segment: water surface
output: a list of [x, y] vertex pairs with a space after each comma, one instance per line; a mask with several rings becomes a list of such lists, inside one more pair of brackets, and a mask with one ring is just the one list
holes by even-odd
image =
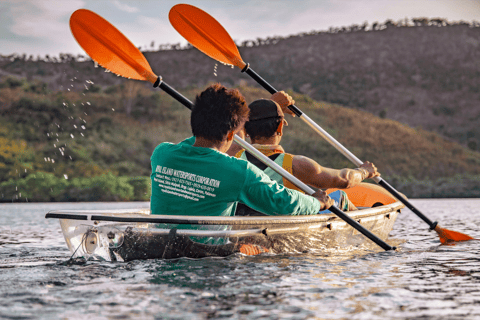
[[[43, 215], [50, 210], [79, 209], [136, 208], [148, 206], [148, 203], [44, 203], [0, 204], [0, 319], [48, 319], [59, 318], [122, 319], [138, 318], [147, 319], [427, 319], [480, 319], [480, 241], [473, 241], [450, 246], [441, 246], [435, 233], [427, 232], [428, 226], [408, 210], [404, 209], [397, 220], [388, 242], [399, 246], [399, 252], [361, 251], [351, 249], [342, 251], [290, 255], [232, 256], [225, 259], [191, 259], [134, 261], [126, 263], [68, 261], [71, 254], [67, 248], [57, 220], [46, 220]], [[438, 220], [443, 227], [480, 238], [480, 199], [412, 200], [414, 204], [433, 220]]]

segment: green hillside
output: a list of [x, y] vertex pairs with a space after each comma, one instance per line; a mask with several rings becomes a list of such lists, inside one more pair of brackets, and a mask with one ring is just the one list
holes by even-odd
[[[49, 92], [42, 83], [8, 80], [0, 84], [0, 201], [39, 201], [148, 200], [149, 192], [150, 156], [155, 146], [164, 141], [178, 142], [191, 135], [189, 123], [189, 111], [160, 90], [152, 91], [141, 82], [131, 81], [104, 89], [86, 82], [72, 81], [75, 86], [87, 86], [82, 92]], [[392, 120], [378, 118], [369, 113], [355, 110], [324, 102], [317, 102], [304, 95], [292, 93], [300, 108], [360, 158], [374, 162], [382, 174], [410, 196], [480, 196], [480, 154], [444, 139], [434, 133], [413, 129]], [[287, 152], [307, 155], [325, 166], [337, 168], [353, 167], [346, 159], [314, 133], [300, 119], [290, 119], [283, 144]], [[264, 91], [257, 88], [243, 86], [239, 87], [249, 103], [258, 98], [268, 98]], [[180, 91], [191, 100], [202, 88], [191, 88]], [[437, 184], [442, 186], [438, 190], [433, 187]]]
[[[480, 150], [480, 128], [477, 124], [480, 117], [480, 39], [480, 23], [453, 22], [437, 19], [417, 18], [410, 21], [375, 23], [371, 26], [352, 26], [322, 31], [314, 31], [284, 38], [278, 37], [248, 41], [239, 44], [243, 60], [250, 63], [253, 69], [279, 89], [287, 89], [306, 94], [315, 99], [370, 112], [381, 117], [399, 121], [410, 126], [436, 132], [473, 150]], [[23, 56], [0, 57], [0, 79], [12, 76], [45, 82], [52, 91], [81, 91], [85, 80], [92, 80], [103, 89], [125, 82], [121, 78], [115, 77], [82, 58], [64, 54], [59, 57], [38, 58]], [[163, 76], [166, 82], [178, 89], [204, 86], [214, 80], [230, 86], [244, 83], [253, 86], [259, 86], [246, 75], [235, 69], [219, 65], [214, 74], [216, 62], [194, 48], [182, 48], [178, 45], [161, 45], [161, 50], [144, 52], [155, 72]], [[79, 86], [72, 86], [72, 79], [80, 82]], [[160, 43], [162, 39], [153, 39]]]

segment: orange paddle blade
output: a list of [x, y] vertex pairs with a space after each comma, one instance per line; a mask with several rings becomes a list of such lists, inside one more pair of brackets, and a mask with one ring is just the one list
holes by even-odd
[[144, 55], [119, 31], [114, 26], [97, 14], [89, 10], [83, 9], [79, 9], [73, 13], [70, 19], [70, 26], [72, 33], [79, 44], [93, 60], [103, 67], [112, 72], [123, 77], [139, 80], [146, 80], [153, 83], [157, 80], [157, 76], [153, 73]]
[[455, 242], [474, 240], [478, 240], [468, 235], [458, 232], [442, 228], [437, 225], [435, 228], [435, 230], [439, 236], [441, 244], [449, 244]]
[[[352, 188], [344, 189], [340, 189], [346, 193], [350, 201], [357, 207], [372, 207], [374, 204], [379, 203], [385, 205], [393, 203], [397, 201], [390, 193], [380, 186], [368, 183], [362, 183]], [[326, 189], [327, 195], [339, 189], [336, 188]]]
[[185, 39], [202, 52], [214, 59], [223, 63], [236, 66], [242, 69], [246, 66], [239, 53], [237, 46], [224, 28], [212, 16], [200, 9], [190, 5], [184, 4], [177, 4], [169, 11], [169, 19], [172, 25]]

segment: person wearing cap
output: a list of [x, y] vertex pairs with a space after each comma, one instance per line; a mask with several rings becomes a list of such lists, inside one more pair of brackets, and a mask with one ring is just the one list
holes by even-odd
[[[295, 103], [291, 96], [282, 91], [276, 93], [269, 99], [256, 100], [249, 105], [250, 113], [249, 120], [245, 125], [245, 134], [250, 137], [252, 145], [290, 173], [306, 184], [320, 189], [335, 188], [341, 189], [354, 187], [367, 178], [379, 176], [376, 167], [368, 161], [355, 170], [346, 168], [340, 170], [323, 167], [308, 157], [286, 153], [280, 144], [284, 128], [289, 125], [285, 119], [284, 112], [295, 116], [287, 107]], [[250, 161], [262, 170], [273, 180], [288, 188], [301, 191], [292, 183], [262, 163], [245, 150], [237, 148], [231, 148], [228, 153], [238, 158]], [[356, 210], [355, 206], [349, 201], [345, 191], [338, 190], [328, 195], [335, 201], [339, 208], [345, 211]], [[257, 215], [256, 211], [240, 205], [236, 215]], [[330, 213], [326, 209], [320, 213]]]
[[[223, 86], [216, 84], [208, 87], [196, 97], [191, 114], [191, 125], [193, 136], [177, 144], [165, 142], [156, 147], [151, 157], [152, 175], [151, 213], [162, 215], [225, 216], [234, 216], [238, 201], [254, 209], [269, 215], [307, 215], [316, 214], [322, 209], [330, 207], [334, 203], [322, 190], [310, 196], [288, 188], [272, 180], [261, 170], [249, 162], [228, 156], [225, 152], [230, 148], [235, 134], [241, 130], [248, 119], [249, 110], [244, 98], [237, 90], [229, 90]], [[191, 229], [207, 228], [211, 230], [214, 226], [182, 225], [169, 225], [168, 228]], [[210, 244], [217, 244], [213, 238], [201, 238], [194, 241]]]

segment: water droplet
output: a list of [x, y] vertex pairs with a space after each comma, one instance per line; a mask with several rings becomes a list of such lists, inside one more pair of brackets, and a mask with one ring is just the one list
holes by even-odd
[[66, 174], [64, 174], [64, 178], [67, 179], [68, 179], [68, 175]]

